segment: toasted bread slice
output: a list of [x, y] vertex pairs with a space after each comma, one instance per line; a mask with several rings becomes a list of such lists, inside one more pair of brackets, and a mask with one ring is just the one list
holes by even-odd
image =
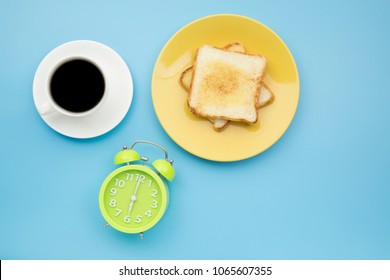
[[[258, 104], [258, 108], [264, 107], [273, 101], [274, 96], [270, 88], [263, 82], [260, 92]], [[181, 84], [188, 93], [191, 86], [193, 71], [193, 67], [191, 66], [182, 72], [180, 79]], [[209, 119], [213, 124], [213, 128], [218, 131], [222, 130], [224, 128], [228, 125], [229, 121], [224, 119], [218, 118], [215, 119], [211, 118]], [[231, 51], [245, 53], [245, 49], [243, 45], [237, 42], [226, 45], [223, 49]]]
[[223, 49], [235, 52], [243, 53], [247, 52], [246, 51], [244, 47], [241, 43], [235, 42], [233, 43], [231, 43], [223, 47]]
[[193, 74], [190, 92], [188, 99], [188, 105], [191, 111], [197, 115], [209, 118], [220, 118], [235, 121], [240, 121], [248, 123], [255, 123], [258, 117], [257, 110], [259, 94], [266, 63], [266, 59], [261, 56], [228, 51], [207, 45], [204, 45], [198, 49], [195, 59]]
[[272, 91], [268, 85], [264, 82], [263, 81], [262, 85], [259, 98], [258, 108], [261, 108], [271, 103], [274, 99], [274, 95]]
[[184, 89], [188, 92], [190, 91], [192, 81], [193, 71], [193, 66], [191, 66], [189, 67], [181, 73], [180, 79], [180, 83]]

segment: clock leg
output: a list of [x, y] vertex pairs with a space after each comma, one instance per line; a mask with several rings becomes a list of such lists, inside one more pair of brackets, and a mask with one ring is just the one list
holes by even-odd
[[144, 235], [143, 236], [143, 232], [138, 233], [140, 234], [140, 239], [143, 239]]

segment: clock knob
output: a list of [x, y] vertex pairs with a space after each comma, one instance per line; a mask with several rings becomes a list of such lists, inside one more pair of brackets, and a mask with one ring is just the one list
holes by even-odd
[[171, 162], [168, 161], [163, 159], [156, 159], [152, 164], [157, 171], [165, 178], [169, 181], [171, 181], [174, 179], [175, 175], [175, 171], [171, 163]]
[[127, 149], [125, 146], [124, 149], [117, 153], [114, 159], [114, 163], [116, 164], [120, 164], [127, 163], [135, 161], [140, 160], [140, 156], [136, 151], [131, 149]]

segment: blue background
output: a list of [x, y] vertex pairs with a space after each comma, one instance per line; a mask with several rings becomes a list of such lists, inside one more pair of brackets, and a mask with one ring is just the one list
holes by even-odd
[[[389, 90], [390, 40], [390, 2], [384, 1], [237, 1], [172, 1], [42, 1], [0, 0], [0, 158], [0, 259], [390, 259], [390, 94]], [[217, 163], [195, 157], [176, 145], [166, 134], [155, 115], [151, 99], [151, 78], [154, 64], [162, 47], [177, 30], [195, 19], [216, 13], [234, 13], [254, 18], [273, 29], [288, 45], [297, 63], [301, 84], [301, 98], [296, 115], [290, 127], [281, 139], [267, 151], [251, 159], [232, 163]], [[130, 110], [123, 121], [112, 131], [95, 139], [81, 140], [66, 137], [49, 128], [36, 111], [32, 96], [32, 84], [35, 71], [46, 54], [60, 44], [77, 39], [87, 39], [101, 42], [116, 50], [130, 67], [134, 82], [134, 98]], [[171, 200], [167, 214], [157, 226], [145, 233], [144, 240], [103, 227], [104, 221], [99, 211], [97, 197], [102, 180], [115, 168], [112, 162], [113, 156], [125, 144], [130, 145], [135, 139], [147, 139], [164, 145], [175, 162], [177, 177], [170, 186]]]

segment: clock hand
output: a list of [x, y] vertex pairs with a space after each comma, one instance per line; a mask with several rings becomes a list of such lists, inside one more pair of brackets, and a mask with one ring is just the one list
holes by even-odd
[[137, 199], [136, 194], [138, 190], [139, 186], [141, 182], [141, 180], [137, 180], [139, 181], [137, 182], [135, 190], [133, 194], [130, 198], [131, 201], [128, 209], [128, 214], [126, 215], [130, 215], [130, 213], [133, 207], [134, 201]]
[[132, 209], [134, 201], [132, 198], [129, 206], [127, 215], [129, 215]]

